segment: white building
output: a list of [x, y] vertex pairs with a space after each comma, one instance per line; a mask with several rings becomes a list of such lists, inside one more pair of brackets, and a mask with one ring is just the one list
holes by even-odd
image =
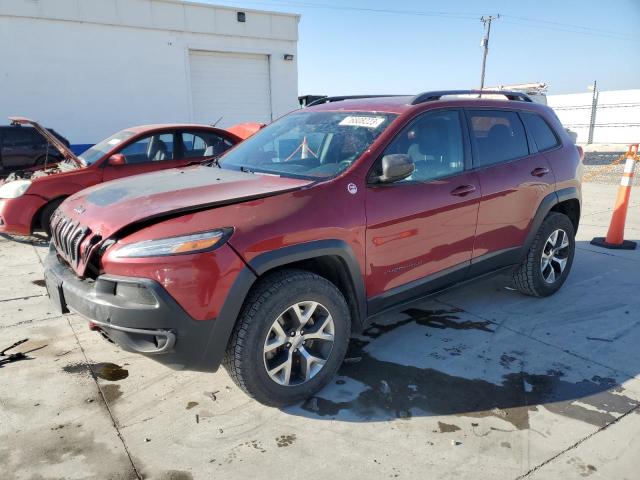
[[640, 88], [631, 90], [625, 90], [603, 91], [597, 92], [594, 109], [593, 92], [559, 95], [551, 95], [547, 97], [548, 103], [555, 111], [565, 127], [577, 134], [577, 143], [587, 143], [590, 129], [593, 129], [593, 143], [600, 144], [627, 144], [640, 142]]
[[297, 63], [298, 15], [232, 8], [175, 0], [0, 0], [0, 57], [3, 61], [0, 76], [0, 125], [11, 115], [27, 116], [57, 130], [73, 143], [93, 143], [127, 126], [151, 123], [184, 122], [213, 123], [222, 117], [218, 125], [222, 127], [245, 121], [268, 122], [298, 107], [297, 98]]

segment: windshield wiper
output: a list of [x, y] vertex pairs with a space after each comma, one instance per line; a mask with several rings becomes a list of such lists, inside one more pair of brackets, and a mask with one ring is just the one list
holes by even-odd
[[240, 166], [239, 168], [241, 172], [248, 173], [255, 173], [255, 171], [250, 169], [249, 168], [244, 166]]

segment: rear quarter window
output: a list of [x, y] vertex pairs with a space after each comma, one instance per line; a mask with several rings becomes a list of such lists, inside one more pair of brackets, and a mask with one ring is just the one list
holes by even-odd
[[533, 138], [539, 151], [543, 151], [551, 149], [559, 145], [559, 141], [553, 130], [541, 116], [531, 113], [523, 113], [522, 117], [526, 126]]
[[5, 132], [4, 139], [6, 143], [17, 147], [22, 146], [40, 145], [46, 143], [46, 141], [34, 128], [30, 127], [18, 126], [20, 127], [12, 127], [7, 131]]
[[469, 110], [472, 136], [476, 146], [477, 155], [476, 166], [487, 166], [527, 156], [529, 152], [525, 129], [517, 113], [512, 111], [493, 110]]

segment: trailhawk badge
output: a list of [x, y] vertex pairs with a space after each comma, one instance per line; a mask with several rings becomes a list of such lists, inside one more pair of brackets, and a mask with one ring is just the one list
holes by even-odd
[[357, 193], [358, 189], [355, 183], [349, 183], [347, 187], [348, 192], [354, 195]]

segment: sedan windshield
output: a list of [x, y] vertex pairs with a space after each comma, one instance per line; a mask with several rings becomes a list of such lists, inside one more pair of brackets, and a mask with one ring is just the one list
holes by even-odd
[[365, 151], [393, 120], [397, 115], [368, 112], [324, 112], [304, 111], [286, 116], [260, 131], [231, 150], [219, 162], [223, 168], [227, 168], [299, 178], [324, 179], [335, 176], [349, 167]]
[[86, 165], [90, 165], [101, 159], [105, 154], [135, 134], [134, 132], [123, 130], [109, 137], [90, 148], [78, 156]]

